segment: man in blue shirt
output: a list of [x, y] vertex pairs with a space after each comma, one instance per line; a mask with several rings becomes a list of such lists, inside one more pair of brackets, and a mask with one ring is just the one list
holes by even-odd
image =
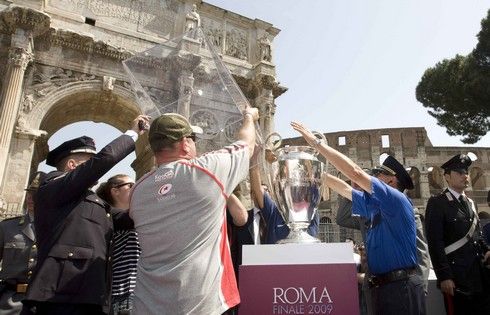
[[370, 282], [373, 292], [373, 305], [375, 314], [425, 314], [425, 298], [422, 278], [416, 273], [417, 260], [416, 245], [416, 228], [412, 205], [408, 198], [402, 193], [405, 189], [414, 187], [411, 178], [401, 164], [392, 157], [388, 157], [375, 176], [370, 176], [346, 156], [317, 139], [309, 130], [299, 123], [291, 122], [292, 127], [302, 135], [308, 143], [315, 148], [335, 167], [348, 178], [359, 186], [363, 191], [354, 190], [344, 181], [327, 173], [326, 180], [327, 185], [338, 193], [353, 202], [353, 213], [370, 220], [366, 236], [366, 246], [369, 269], [372, 275]]

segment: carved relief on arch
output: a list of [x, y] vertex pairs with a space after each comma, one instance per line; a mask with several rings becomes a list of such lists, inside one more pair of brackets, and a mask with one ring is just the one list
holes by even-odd
[[469, 176], [471, 181], [471, 185], [473, 190], [486, 190], [486, 184], [483, 170], [479, 167], [471, 167], [469, 171]]
[[95, 75], [83, 73], [66, 69], [44, 65], [36, 64], [34, 67], [32, 79], [30, 85], [27, 89], [28, 93], [32, 94], [34, 99], [45, 96], [59, 87], [72, 82], [92, 80], [96, 79]]
[[263, 32], [265, 33], [260, 37], [258, 41], [259, 45], [259, 48], [257, 52], [257, 57], [260, 61], [264, 61], [271, 62], [272, 60], [272, 52], [271, 41], [267, 32]]
[[19, 112], [15, 128], [16, 132], [20, 134], [38, 137], [46, 134], [46, 131], [39, 130], [32, 128], [28, 118], [29, 113], [35, 108], [37, 104], [37, 100], [35, 98], [33, 94], [24, 94], [21, 103], [21, 109]]
[[226, 31], [226, 35], [225, 54], [236, 58], [244, 60], [248, 60], [248, 33], [246, 30], [235, 27], [229, 27]]
[[210, 18], [206, 17], [203, 16], [201, 19], [202, 23], [202, 27], [205, 34], [213, 45], [217, 50], [217, 52], [222, 52], [223, 41], [224, 35], [223, 28], [221, 23]]

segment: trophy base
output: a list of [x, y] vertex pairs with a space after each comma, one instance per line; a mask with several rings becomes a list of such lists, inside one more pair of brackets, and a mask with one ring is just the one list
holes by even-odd
[[284, 239], [279, 240], [276, 244], [282, 244], [301, 243], [318, 243], [322, 242], [318, 239], [310, 235], [305, 231], [307, 230], [291, 230], [288, 236]]

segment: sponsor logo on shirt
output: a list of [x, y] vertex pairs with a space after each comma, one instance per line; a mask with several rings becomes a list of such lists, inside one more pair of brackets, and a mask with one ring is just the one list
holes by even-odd
[[172, 188], [172, 184], [165, 184], [161, 186], [158, 191], [158, 194], [164, 196], [162, 195], [166, 195]]
[[[158, 191], [157, 201], [160, 202], [171, 200], [175, 198], [177, 196], [173, 193], [171, 194], [167, 194], [171, 191], [172, 187], [172, 184], [168, 183], [161, 186]], [[173, 171], [172, 174], [173, 176]]]
[[161, 197], [157, 197], [157, 201], [160, 202], [168, 201], [176, 198], [176, 195], [174, 194], [168, 194], [170, 195], [166, 195]]
[[154, 183], [159, 182], [170, 179], [174, 177], [174, 171], [172, 170], [170, 170], [163, 174], [155, 174], [154, 179]]

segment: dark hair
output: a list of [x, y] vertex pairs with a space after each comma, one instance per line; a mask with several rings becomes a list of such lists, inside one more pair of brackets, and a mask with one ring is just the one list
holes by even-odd
[[80, 162], [81, 160], [86, 161], [91, 158], [93, 154], [81, 152], [79, 153], [73, 153], [63, 158], [58, 162], [57, 161], [56, 166], [57, 170], [64, 171], [67, 161], [71, 159], [75, 160], [76, 162]]
[[113, 176], [107, 180], [107, 181], [100, 184], [96, 191], [96, 193], [99, 197], [103, 199], [112, 206], [114, 206], [114, 200], [111, 193], [111, 189], [116, 187], [119, 185], [124, 183], [124, 180], [121, 179], [129, 176], [125, 174], [119, 174]]
[[478, 213], [479, 219], [490, 219], [490, 214], [486, 212], [482, 211], [481, 211]]
[[151, 149], [154, 153], [158, 153], [162, 151], [172, 151], [176, 149], [177, 145], [177, 143], [181, 141], [183, 139], [177, 140], [179, 141], [174, 141], [170, 139], [164, 138], [159, 138], [157, 139], [153, 139], [153, 140], [150, 144]]

